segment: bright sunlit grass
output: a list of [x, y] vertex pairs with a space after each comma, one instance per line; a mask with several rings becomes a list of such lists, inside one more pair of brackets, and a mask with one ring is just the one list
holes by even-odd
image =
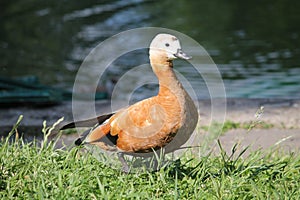
[[[92, 155], [83, 153], [77, 148], [67, 150], [55, 149], [53, 142], [45, 142], [41, 144], [36, 142], [25, 143], [19, 138], [14, 142], [9, 138], [3, 138], [0, 144], [0, 199], [18, 198], [23, 199], [147, 199], [298, 199], [300, 195], [300, 154], [282, 154], [278, 152], [253, 152], [245, 159], [237, 155], [233, 146], [233, 156], [227, 154], [221, 150], [221, 155], [211, 155], [194, 158], [184, 157], [162, 168], [157, 172], [149, 172], [126, 174], [110, 168], [97, 161]], [[11, 134], [17, 130], [15, 126]]]

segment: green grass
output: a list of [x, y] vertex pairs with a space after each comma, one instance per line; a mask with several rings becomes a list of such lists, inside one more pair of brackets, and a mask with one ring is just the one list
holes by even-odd
[[[24, 143], [21, 138], [12, 143], [10, 138], [3, 138], [0, 144], [0, 199], [119, 199], [298, 199], [300, 195], [300, 154], [282, 154], [278, 151], [260, 152], [261, 151], [252, 152], [246, 159], [236, 154], [236, 145], [232, 150], [232, 155], [226, 155], [221, 146], [221, 154], [198, 157], [188, 153], [183, 157], [162, 168], [157, 172], [149, 172], [126, 174], [102, 164], [90, 154], [83, 153], [79, 148], [73, 148], [68, 150], [54, 149], [54, 143], [46, 141], [42, 143]], [[18, 130], [16, 125], [10, 135]]]

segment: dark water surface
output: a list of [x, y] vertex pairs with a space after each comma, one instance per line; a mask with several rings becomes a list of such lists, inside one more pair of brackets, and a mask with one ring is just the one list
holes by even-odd
[[[300, 98], [300, 1], [295, 0], [285, 1], [281, 0], [245, 1], [234, 0], [229, 2], [224, 0], [212, 1], [175, 1], [171, 0], [157, 1], [136, 0], [116, 1], [85, 1], [55, 0], [49, 1], [27, 0], [2, 0], [0, 4], [0, 76], [15, 77], [30, 75], [37, 75], [42, 83], [58, 87], [71, 89], [78, 69], [83, 60], [91, 50], [102, 41], [119, 32], [134, 28], [152, 26], [169, 28], [184, 33], [199, 42], [210, 54], [221, 72], [226, 87], [227, 97], [266, 98]], [[133, 55], [129, 55], [110, 68], [107, 73], [108, 79], [117, 78], [133, 67], [148, 62], [147, 50]], [[179, 60], [178, 70], [192, 83], [193, 87], [203, 88], [203, 93], [197, 94], [198, 98], [209, 98], [204, 81], [198, 76], [194, 76], [193, 68], [185, 67]], [[149, 85], [136, 90], [137, 99], [152, 95], [155, 91], [155, 86]], [[143, 73], [136, 77], [142, 77]]]

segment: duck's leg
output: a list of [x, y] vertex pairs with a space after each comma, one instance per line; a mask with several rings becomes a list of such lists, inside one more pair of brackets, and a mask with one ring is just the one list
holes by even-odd
[[153, 165], [153, 169], [155, 172], [158, 171], [158, 162], [159, 162], [156, 157], [153, 157], [153, 161], [152, 159]]
[[118, 152], [118, 154], [117, 152], [118, 158], [122, 165], [122, 171], [126, 173], [129, 173], [129, 169], [130, 170], [128, 165], [124, 157], [124, 154], [122, 152]]
[[154, 152], [154, 155], [152, 157], [152, 169], [155, 171], [159, 171], [159, 169], [163, 166], [165, 159], [165, 154], [163, 149], [160, 150], [156, 152]]

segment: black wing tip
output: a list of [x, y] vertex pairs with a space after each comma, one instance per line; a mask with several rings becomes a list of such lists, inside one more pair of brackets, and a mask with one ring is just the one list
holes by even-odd
[[83, 142], [81, 138], [79, 138], [74, 142], [76, 146], [80, 146]]
[[75, 128], [76, 127], [74, 122], [71, 123], [67, 124], [66, 124], [61, 127], [60, 130], [70, 129], [71, 128]]

